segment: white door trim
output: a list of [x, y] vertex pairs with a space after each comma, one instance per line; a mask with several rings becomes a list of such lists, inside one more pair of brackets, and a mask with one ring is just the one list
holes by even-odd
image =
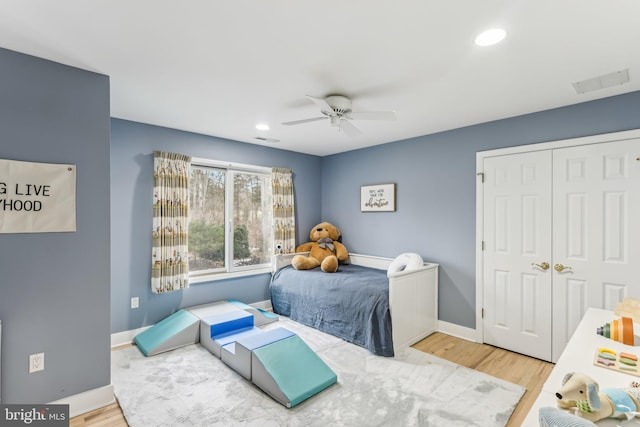
[[482, 248], [484, 219], [483, 214], [484, 207], [483, 202], [484, 198], [483, 179], [484, 174], [483, 163], [485, 158], [503, 155], [537, 151], [584, 145], [640, 138], [640, 129], [631, 130], [562, 140], [482, 151], [476, 153], [476, 320], [475, 333], [477, 342], [484, 343], [482, 320], [483, 298], [484, 289], [483, 284], [483, 255]]

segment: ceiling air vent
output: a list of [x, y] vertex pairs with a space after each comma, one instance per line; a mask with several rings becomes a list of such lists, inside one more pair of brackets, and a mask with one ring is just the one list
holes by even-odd
[[617, 71], [582, 81], [576, 82], [572, 84], [576, 93], [581, 94], [614, 86], [624, 84], [629, 82], [629, 72], [628, 68], [623, 70]]
[[261, 137], [255, 137], [255, 139], [266, 142], [275, 143], [279, 142], [281, 140], [271, 138]]

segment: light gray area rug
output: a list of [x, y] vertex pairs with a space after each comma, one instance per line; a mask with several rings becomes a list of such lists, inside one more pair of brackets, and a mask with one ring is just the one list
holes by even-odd
[[522, 387], [452, 363], [410, 348], [393, 358], [374, 356], [367, 350], [281, 317], [280, 321], [265, 328], [284, 327], [298, 334], [337, 374], [338, 382], [292, 409], [286, 409], [197, 344], [147, 358], [135, 347], [129, 347], [112, 353], [112, 381], [116, 395], [130, 427], [157, 426], [384, 426], [433, 426], [437, 427], [504, 426], [525, 391]]

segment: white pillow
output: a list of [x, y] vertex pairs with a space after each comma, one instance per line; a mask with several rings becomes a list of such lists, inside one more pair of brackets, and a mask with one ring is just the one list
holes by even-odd
[[397, 256], [391, 263], [388, 268], [387, 274], [388, 278], [391, 274], [404, 271], [414, 270], [423, 266], [424, 263], [422, 258], [419, 254], [415, 253], [404, 253]]

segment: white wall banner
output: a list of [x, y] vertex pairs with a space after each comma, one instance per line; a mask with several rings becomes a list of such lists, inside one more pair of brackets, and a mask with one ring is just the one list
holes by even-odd
[[76, 231], [76, 165], [25, 162], [0, 159], [0, 233], [64, 232]]

